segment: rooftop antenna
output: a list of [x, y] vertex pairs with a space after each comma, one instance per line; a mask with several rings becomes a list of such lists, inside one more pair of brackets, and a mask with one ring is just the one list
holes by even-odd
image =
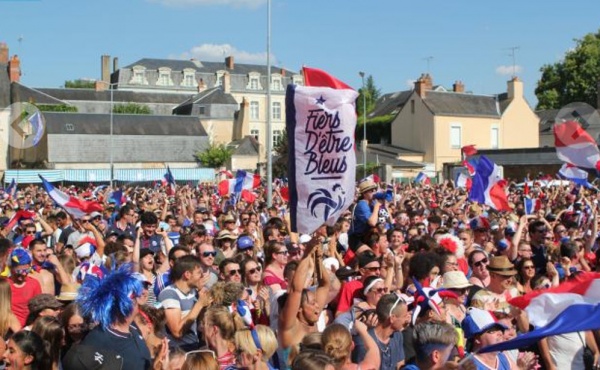
[[20, 35], [17, 39], [19, 45], [18, 48], [18, 54], [21, 54], [22, 52], [22, 42], [24, 39], [23, 35]]
[[431, 62], [434, 58], [433, 56], [429, 56], [422, 59], [426, 60], [427, 64], [427, 72], [429, 75], [430, 71], [430, 66]]
[[512, 76], [513, 78], [516, 77], [516, 51], [520, 49], [520, 47], [518, 46], [508, 48], [510, 51], [509, 57], [510, 55], [512, 59], [512, 69], [513, 71]]

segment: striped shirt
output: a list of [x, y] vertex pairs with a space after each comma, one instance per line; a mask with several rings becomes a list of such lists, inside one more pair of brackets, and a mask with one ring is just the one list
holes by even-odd
[[[187, 316], [197, 300], [197, 293], [195, 289], [190, 290], [189, 294], [185, 294], [174, 285], [169, 285], [160, 293], [158, 299], [165, 310], [172, 309], [180, 309], [182, 317]], [[188, 331], [182, 334], [181, 338], [178, 339], [173, 336], [167, 326], [167, 334], [169, 341], [169, 348], [175, 348], [184, 345], [188, 346], [194, 344], [199, 344], [199, 341], [197, 333], [197, 323], [195, 322], [189, 327]]]

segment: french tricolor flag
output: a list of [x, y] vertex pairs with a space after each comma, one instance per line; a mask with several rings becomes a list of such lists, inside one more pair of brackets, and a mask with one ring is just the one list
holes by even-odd
[[464, 173], [459, 173], [457, 176], [455, 183], [457, 187], [464, 188], [468, 191], [470, 191], [472, 184], [472, 178]]
[[584, 170], [578, 168], [565, 162], [559, 171], [559, 175], [565, 179], [572, 181], [576, 184], [584, 186], [589, 188], [593, 186], [588, 182], [588, 173]]
[[529, 215], [533, 214], [541, 208], [541, 203], [539, 199], [537, 198], [532, 198], [528, 196], [526, 196], [523, 201], [524, 203], [524, 208], [525, 214]]
[[537, 291], [509, 300], [510, 304], [526, 311], [531, 323], [535, 329], [513, 339], [483, 348], [479, 353], [494, 352], [527, 347], [545, 337], [567, 333], [600, 329], [600, 274], [594, 273], [582, 273], [573, 280], [568, 281], [557, 287], [541, 291]]
[[485, 204], [499, 211], [507, 210], [511, 209], [509, 205], [505, 189], [506, 181], [502, 178], [500, 167], [483, 155], [478, 160], [475, 176], [473, 176], [471, 190], [469, 193], [469, 200], [477, 202], [481, 204]]
[[244, 190], [251, 190], [260, 187], [260, 174], [251, 174], [246, 172], [242, 170], [237, 170], [235, 179], [224, 180], [219, 183], [219, 187], [218, 191], [221, 196], [232, 194], [240, 194]]
[[40, 175], [40, 179], [42, 180], [42, 184], [45, 190], [53, 201], [56, 203], [72, 216], [76, 218], [80, 218], [95, 211], [102, 212], [103, 208], [100, 203], [93, 201], [86, 201], [73, 196], [71, 196], [57, 189]]
[[415, 178], [415, 182], [419, 184], [428, 185], [430, 184], [430, 178], [423, 172], [419, 172], [419, 173]]
[[554, 125], [555, 146], [558, 158], [565, 162], [581, 168], [587, 168], [600, 170], [600, 151], [594, 139], [575, 121], [570, 121]]

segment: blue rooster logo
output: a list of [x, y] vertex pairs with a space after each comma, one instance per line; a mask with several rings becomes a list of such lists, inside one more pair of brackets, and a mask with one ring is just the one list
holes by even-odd
[[345, 191], [340, 184], [335, 184], [332, 188], [331, 192], [324, 188], [320, 188], [311, 193], [308, 198], [307, 206], [310, 210], [313, 217], [318, 217], [316, 209], [319, 205], [323, 205], [323, 220], [326, 221], [329, 219], [330, 215], [342, 209], [345, 203]]

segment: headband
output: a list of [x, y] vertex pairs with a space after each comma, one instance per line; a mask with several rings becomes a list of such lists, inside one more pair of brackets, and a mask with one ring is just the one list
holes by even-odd
[[384, 280], [380, 278], [376, 278], [378, 279], [374, 279], [370, 284], [365, 287], [363, 291], [363, 295], [367, 296], [366, 295], [373, 287], [376, 283], [380, 282], [384, 282]]

